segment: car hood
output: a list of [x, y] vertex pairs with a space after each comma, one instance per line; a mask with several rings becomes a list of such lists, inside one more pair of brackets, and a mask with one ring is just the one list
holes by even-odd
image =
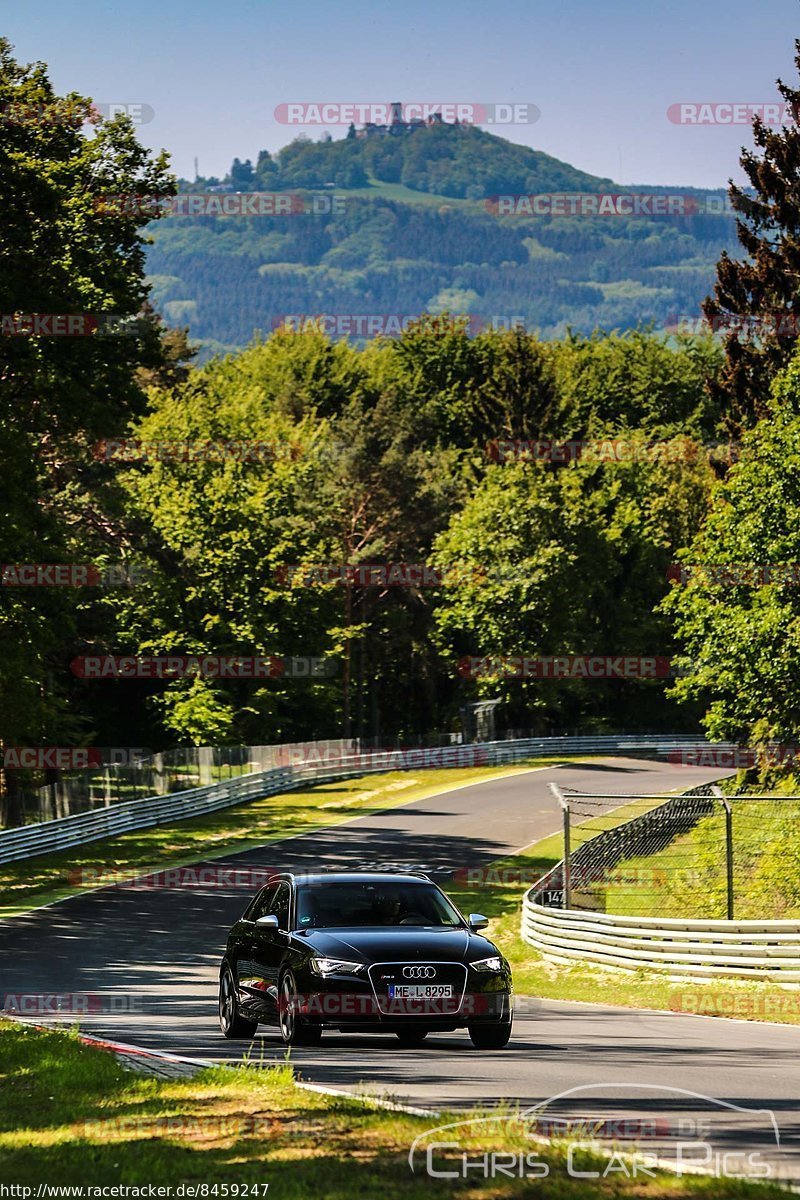
[[419, 961], [466, 962], [497, 954], [497, 949], [489, 940], [465, 929], [439, 929], [408, 927], [387, 927], [389, 928], [321, 929], [308, 930], [299, 940], [320, 956], [360, 959], [370, 962]]

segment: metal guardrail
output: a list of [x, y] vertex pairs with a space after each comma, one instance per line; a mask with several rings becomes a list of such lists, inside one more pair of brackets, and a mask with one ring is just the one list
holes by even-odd
[[[421, 749], [370, 752], [334, 757], [319, 764], [286, 766], [240, 776], [223, 782], [176, 793], [123, 802], [92, 811], [0, 831], [0, 863], [32, 857], [140, 829], [171, 823], [270, 795], [287, 792], [305, 784], [319, 784], [372, 773], [466, 765], [505, 765], [532, 758], [614, 753], [665, 756], [675, 751], [707, 747], [707, 741], [696, 736], [648, 734], [531, 738]], [[729, 748], [715, 744], [715, 751]]]
[[529, 891], [523, 899], [521, 934], [524, 940], [552, 961], [573, 965], [580, 961], [632, 971], [645, 968], [684, 978], [701, 979], [728, 977], [800, 983], [800, 922], [787, 920], [762, 921], [692, 920], [628, 917], [575, 910], [549, 908], [534, 902]]
[[[719, 791], [711, 784], [677, 797], [673, 797], [639, 817], [596, 835], [570, 856], [567, 841], [568, 870], [563, 860], [548, 872], [522, 898], [521, 937], [551, 961], [572, 965], [580, 961], [631, 972], [644, 968], [694, 980], [724, 977], [773, 981], [800, 986], [800, 922], [795, 920], [743, 920], [628, 916], [570, 907], [570, 872], [578, 866], [586, 879], [601, 878], [604, 870], [620, 861], [629, 852], [635, 855], [658, 847], [666, 833], [672, 836], [691, 826], [703, 813], [706, 802], [702, 793]], [[623, 807], [630, 797], [616, 797]]]

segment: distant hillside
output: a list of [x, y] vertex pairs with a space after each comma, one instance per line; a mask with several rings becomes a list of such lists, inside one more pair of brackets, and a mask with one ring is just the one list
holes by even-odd
[[[285, 314], [411, 314], [429, 311], [470, 312], [485, 321], [520, 319], [546, 337], [562, 335], [568, 325], [586, 334], [596, 327], [627, 328], [650, 319], [660, 327], [674, 314], [699, 314], [699, 303], [711, 288], [719, 251], [735, 243], [732, 218], [724, 215], [664, 216], [500, 217], [487, 210], [486, 200], [497, 194], [632, 191], [527, 147], [519, 146], [474, 127], [443, 125], [401, 135], [313, 142], [298, 139], [273, 156], [262, 151], [255, 165], [236, 159], [227, 179], [182, 183], [182, 190], [197, 192], [214, 185], [241, 192], [305, 190], [336, 196], [344, 211], [290, 216], [170, 217], [151, 227], [153, 239], [148, 261], [155, 302], [171, 324], [188, 324], [204, 355], [245, 345], [257, 330], [267, 334]], [[669, 189], [641, 187], [635, 191], [658, 193]]]
[[599, 179], [541, 152], [515, 144], [473, 126], [441, 125], [420, 129], [406, 135], [345, 139], [327, 142], [297, 140], [282, 149], [274, 158], [262, 151], [254, 170], [254, 179], [262, 188], [320, 188], [330, 184], [343, 188], [364, 187], [370, 179], [387, 183], [398, 183], [414, 190], [459, 199], [481, 199], [496, 192], [589, 191], [611, 184], [609, 179]]

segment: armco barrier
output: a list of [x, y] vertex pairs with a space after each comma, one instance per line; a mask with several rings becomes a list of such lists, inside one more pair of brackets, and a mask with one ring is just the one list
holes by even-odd
[[[220, 783], [173, 794], [122, 802], [88, 812], [0, 831], [0, 864], [51, 852], [136, 830], [183, 820], [254, 799], [293, 790], [299, 786], [397, 770], [418, 770], [426, 767], [470, 765], [505, 765], [531, 758], [622, 753], [645, 756], [668, 756], [671, 752], [709, 746], [704, 739], [687, 735], [645, 735], [533, 738], [444, 747], [436, 750], [371, 752], [335, 757], [317, 764], [287, 766], [241, 776]], [[714, 750], [725, 750], [731, 747], [717, 745]]]
[[763, 921], [691, 920], [627, 917], [545, 907], [533, 901], [529, 891], [523, 901], [522, 938], [552, 961], [573, 965], [580, 961], [630, 971], [646, 968], [665, 972], [672, 976], [695, 979], [730, 977], [785, 983], [800, 983], [800, 922], [785, 920]]

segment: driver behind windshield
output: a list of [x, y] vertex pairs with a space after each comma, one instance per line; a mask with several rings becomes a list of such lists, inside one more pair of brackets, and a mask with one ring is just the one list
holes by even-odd
[[380, 886], [344, 883], [333, 883], [299, 890], [297, 908], [299, 927], [342, 927], [391, 926], [402, 924], [435, 927], [452, 927], [461, 924], [459, 915], [446, 898], [431, 886], [402, 884]]
[[383, 925], [393, 925], [398, 924], [402, 911], [399, 897], [396, 893], [382, 893], [375, 897], [373, 904], [373, 911], [377, 919], [376, 923]]

